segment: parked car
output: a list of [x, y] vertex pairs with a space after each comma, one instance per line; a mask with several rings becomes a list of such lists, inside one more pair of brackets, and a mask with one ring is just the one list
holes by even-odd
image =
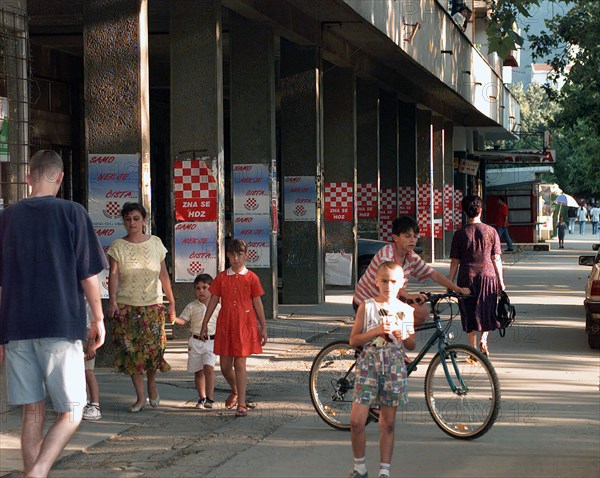
[[592, 266], [592, 270], [588, 278], [585, 289], [586, 296], [584, 301], [584, 305], [586, 314], [586, 332], [588, 335], [588, 342], [590, 347], [596, 349], [600, 348], [600, 243], [592, 246], [593, 250], [597, 251], [596, 256], [579, 256], [579, 265]]

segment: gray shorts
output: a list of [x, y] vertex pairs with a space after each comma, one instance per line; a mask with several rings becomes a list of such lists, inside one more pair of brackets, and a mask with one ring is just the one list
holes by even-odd
[[77, 415], [81, 415], [83, 408], [86, 404], [86, 392], [83, 349], [81, 341], [69, 341], [63, 338], [44, 338], [38, 339], [11, 341], [5, 345], [7, 368], [7, 382], [8, 400], [10, 404], [19, 405], [36, 403], [46, 398], [46, 393], [50, 396], [55, 410], [60, 413], [64, 413], [72, 411]]

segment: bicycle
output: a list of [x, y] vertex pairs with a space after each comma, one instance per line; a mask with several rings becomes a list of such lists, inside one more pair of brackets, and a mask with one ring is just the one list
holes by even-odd
[[[427, 407], [436, 425], [447, 434], [458, 439], [475, 439], [485, 434], [492, 427], [499, 413], [501, 397], [498, 377], [489, 359], [476, 349], [466, 344], [449, 344], [453, 334], [449, 330], [453, 319], [458, 313], [453, 310], [454, 300], [465, 297], [452, 292], [441, 294], [426, 294], [431, 305], [433, 322], [416, 327], [417, 331], [435, 329], [434, 333], [407, 368], [407, 375], [411, 374], [433, 346], [437, 343], [437, 351], [430, 362], [425, 377], [424, 391]], [[355, 364], [362, 349], [349, 345], [348, 341], [339, 340], [326, 345], [317, 355], [311, 368], [309, 381], [311, 400], [318, 414], [328, 425], [340, 430], [349, 430]], [[450, 318], [442, 322], [441, 305], [450, 304]], [[378, 410], [372, 406], [366, 423], [378, 421]]]

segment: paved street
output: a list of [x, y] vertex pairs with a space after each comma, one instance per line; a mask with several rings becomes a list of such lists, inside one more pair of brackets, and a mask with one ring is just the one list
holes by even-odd
[[[349, 434], [330, 428], [318, 419], [310, 402], [307, 379], [312, 360], [320, 347], [337, 337], [348, 337], [351, 297], [349, 293], [329, 294], [328, 303], [320, 306], [282, 306], [279, 313], [285, 318], [269, 323], [272, 340], [262, 356], [250, 360], [249, 395], [256, 406], [245, 419], [234, 419], [233, 412], [219, 409], [210, 412], [192, 409], [195, 398], [192, 377], [185, 372], [186, 341], [170, 341], [168, 359], [175, 371], [158, 377], [162, 403], [159, 409], [147, 409], [135, 415], [124, 412], [134, 399], [130, 379], [103, 368], [97, 372], [101, 387], [104, 418], [98, 422], [84, 422], [68, 450], [68, 455], [58, 462], [50, 476], [129, 477], [147, 476], [268, 477], [346, 477], [352, 462]], [[591, 254], [592, 235], [566, 235], [566, 250], [553, 249], [549, 252], [524, 252], [506, 256], [506, 280], [510, 296], [517, 308], [518, 322], [503, 339], [495, 335], [490, 338], [491, 358], [499, 376], [502, 389], [501, 416], [488, 434], [472, 442], [454, 440], [440, 431], [429, 416], [422, 393], [426, 362], [410, 377], [410, 403], [399, 412], [392, 476], [435, 477], [596, 477], [600, 475], [600, 354], [588, 348], [584, 329], [583, 288], [589, 269], [576, 265], [579, 254]], [[14, 410], [2, 413], [0, 472], [19, 469], [18, 416]], [[372, 477], [378, 475], [377, 425], [368, 426], [367, 464]], [[223, 401], [228, 391], [218, 373], [216, 400]], [[448, 262], [435, 264], [438, 270], [447, 272]], [[456, 328], [457, 341], [466, 342], [466, 337]], [[419, 333], [419, 344], [427, 337]]]

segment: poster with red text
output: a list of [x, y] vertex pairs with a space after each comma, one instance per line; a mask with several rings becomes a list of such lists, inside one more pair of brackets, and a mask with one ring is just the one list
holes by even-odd
[[354, 209], [353, 186], [352, 182], [329, 182], [325, 183], [324, 198], [324, 204], [325, 220], [330, 221], [353, 221]]
[[357, 209], [358, 219], [372, 219], [377, 218], [377, 196], [378, 192], [376, 183], [359, 183], [357, 186]]
[[453, 198], [454, 194], [453, 185], [451, 184], [445, 184], [444, 189], [444, 216], [443, 214], [444, 222], [444, 230], [449, 231], [453, 230], [454, 208], [454, 203]]
[[431, 209], [432, 205], [431, 196], [431, 188], [430, 184], [419, 184], [417, 190], [417, 206], [418, 210], [417, 219], [420, 231], [420, 237], [432, 237], [431, 216]]
[[[121, 213], [124, 204], [128, 202], [140, 202], [140, 179], [139, 154], [88, 154], [88, 211], [103, 249], [106, 253], [114, 240], [125, 235]], [[101, 298], [108, 299], [108, 269], [98, 274], [101, 285]]]
[[398, 215], [411, 215], [415, 213], [416, 198], [415, 197], [415, 188], [412, 186], [400, 186], [398, 189]]
[[387, 188], [380, 191], [380, 208], [379, 239], [385, 241], [391, 241], [392, 237], [392, 225], [393, 221], [397, 216], [397, 193], [395, 189]]
[[203, 273], [209, 274], [214, 278], [217, 272], [217, 222], [204, 221], [206, 222], [182, 222], [175, 224], [174, 231], [174, 259], [175, 269], [174, 278], [175, 282], [193, 282], [196, 276]]
[[284, 176], [284, 183], [283, 197], [284, 201], [284, 217], [286, 221], [300, 222], [301, 221], [316, 221], [316, 180], [315, 176]]
[[248, 249], [247, 267], [252, 268], [269, 268], [271, 263], [270, 258], [272, 205], [271, 184], [271, 176], [268, 164], [257, 163], [259, 164], [237, 164], [233, 166], [232, 175], [233, 199], [233, 238], [245, 240]]
[[215, 221], [217, 217], [217, 181], [215, 167], [216, 162], [205, 158], [188, 160], [175, 160], [174, 165], [174, 187], [175, 217], [176, 221]]

